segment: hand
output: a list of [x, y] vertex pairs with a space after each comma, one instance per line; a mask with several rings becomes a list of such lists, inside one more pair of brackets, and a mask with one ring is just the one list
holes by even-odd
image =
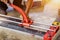
[[8, 0], [1, 0], [2, 2], [7, 3]]

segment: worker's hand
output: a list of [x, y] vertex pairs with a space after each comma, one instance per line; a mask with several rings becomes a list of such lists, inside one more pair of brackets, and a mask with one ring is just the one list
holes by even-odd
[[1, 0], [2, 2], [7, 3], [9, 1], [7, 0]]

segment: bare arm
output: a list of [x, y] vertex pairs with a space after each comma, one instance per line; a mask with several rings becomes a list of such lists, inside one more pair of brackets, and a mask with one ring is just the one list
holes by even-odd
[[33, 2], [33, 0], [28, 0], [26, 5], [26, 9], [25, 12], [27, 16], [29, 12], [29, 11], [32, 6]]

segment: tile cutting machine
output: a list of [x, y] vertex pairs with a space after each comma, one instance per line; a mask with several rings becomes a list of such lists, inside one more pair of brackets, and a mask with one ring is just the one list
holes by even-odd
[[22, 9], [10, 3], [11, 6], [18, 12], [19, 12], [20, 16], [21, 14], [23, 18], [23, 20], [22, 20], [19, 18], [8, 16], [0, 14], [0, 26], [12, 29], [21, 31], [26, 32], [34, 35], [32, 35], [32, 36], [36, 35], [42, 38], [42, 40], [52, 40], [54, 36], [58, 31], [59, 30], [59, 26], [49, 25], [47, 25], [39, 23], [34, 22], [32, 19], [28, 18], [28, 17]]

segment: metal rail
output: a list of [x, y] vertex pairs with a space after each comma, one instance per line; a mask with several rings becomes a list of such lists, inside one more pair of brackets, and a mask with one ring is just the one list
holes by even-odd
[[20, 20], [20, 18], [13, 17], [4, 15], [0, 14], [0, 17], [6, 18], [10, 18]]
[[[33, 25], [29, 25], [31, 26], [28, 28], [32, 29], [45, 32], [48, 30], [51, 31], [55, 31], [47, 28], [45, 28], [41, 26], [41, 27]], [[22, 24], [24, 23], [13, 21], [5, 19], [1, 18], [3, 19], [0, 19], [0, 21], [6, 22], [9, 23], [14, 23], [18, 25], [18, 24]], [[28, 25], [30, 24], [25, 24]], [[42, 30], [41, 31], [41, 29], [42, 29]]]

